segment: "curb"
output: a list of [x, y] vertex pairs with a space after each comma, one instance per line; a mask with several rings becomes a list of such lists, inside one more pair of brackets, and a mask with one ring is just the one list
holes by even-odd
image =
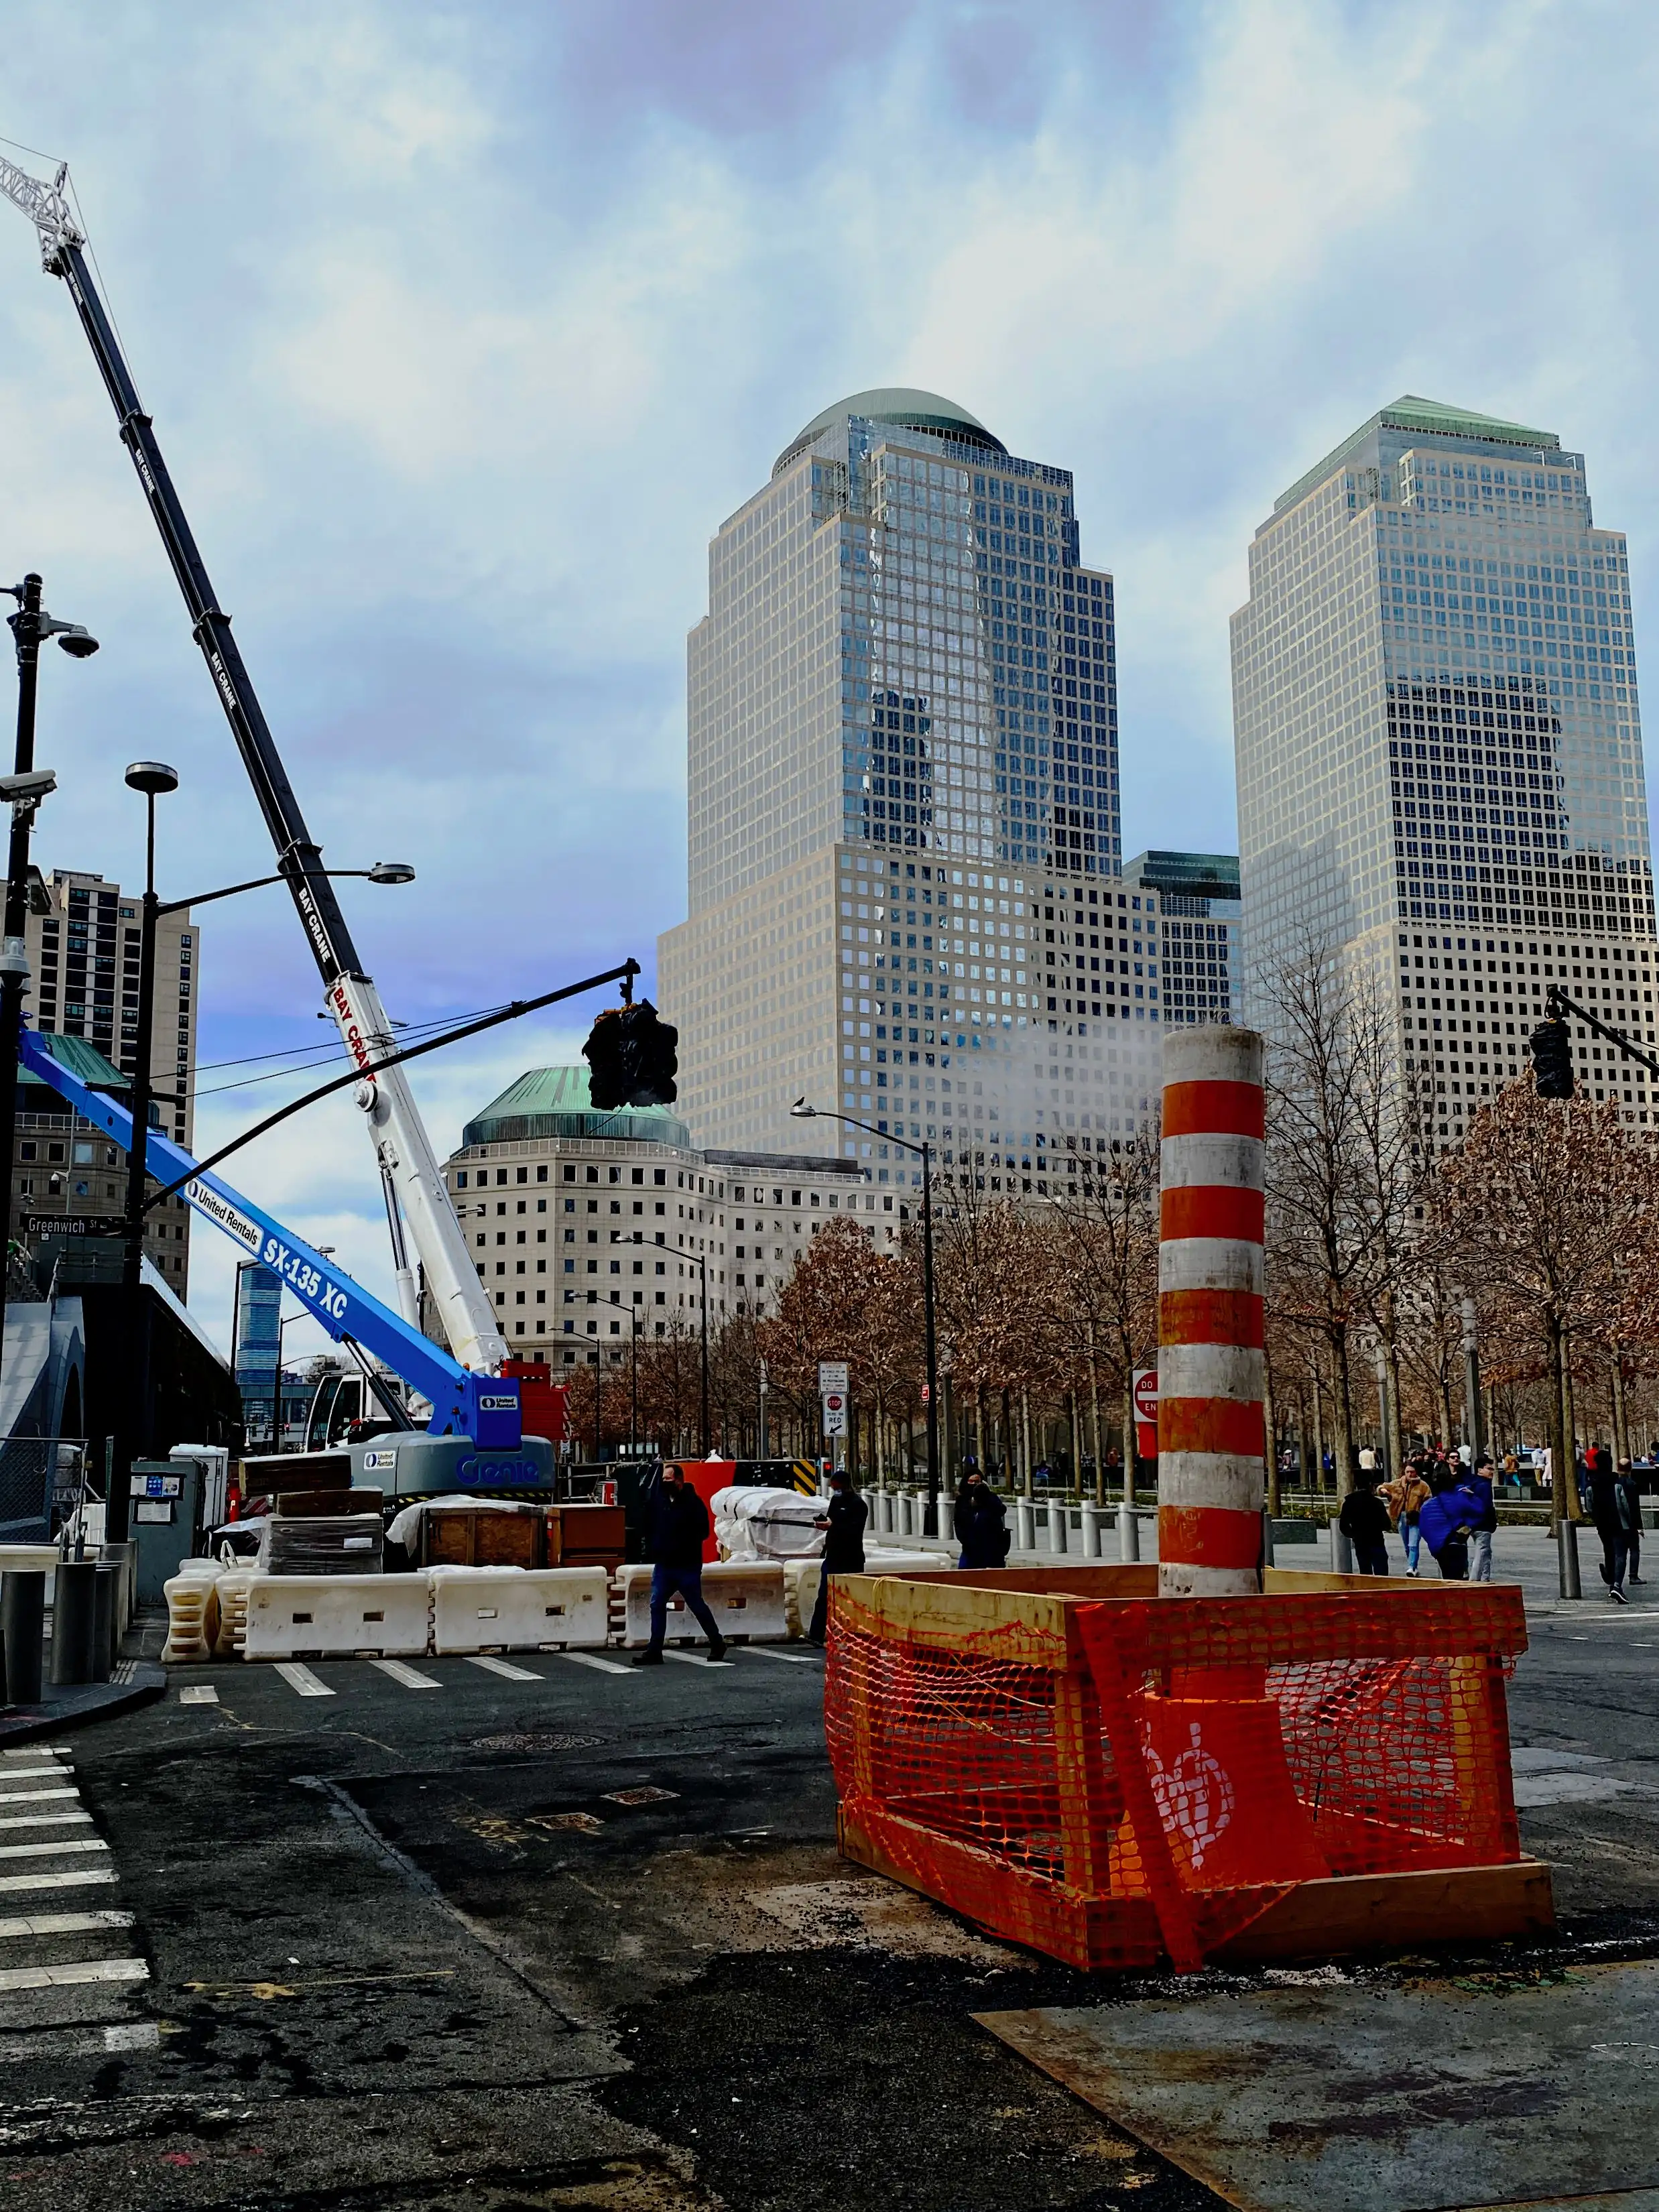
[[164, 1695], [167, 1681], [166, 1671], [155, 1663], [142, 1661], [124, 1662], [133, 1668], [130, 1680], [76, 1686], [61, 1699], [24, 1708], [0, 1708], [0, 1747], [37, 1740], [95, 1723], [155, 1702]]

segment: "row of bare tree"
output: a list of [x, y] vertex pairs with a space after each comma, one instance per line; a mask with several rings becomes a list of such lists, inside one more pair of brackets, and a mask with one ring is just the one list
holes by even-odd
[[[1452, 1438], [1462, 1407], [1464, 1302], [1473, 1302], [1492, 1440], [1548, 1442], [1561, 1468], [1566, 1439], [1598, 1430], [1628, 1454], [1632, 1417], [1645, 1418], [1659, 1364], [1659, 1326], [1648, 1291], [1659, 1265], [1659, 1149], [1611, 1103], [1542, 1101], [1527, 1078], [1481, 1107], [1456, 1150], [1437, 1150], [1397, 1056], [1391, 1011], [1379, 987], [1313, 946], [1275, 989], [1269, 1026], [1267, 1321], [1270, 1431], [1297, 1436], [1306, 1467], [1330, 1458], [1339, 1491], [1350, 1486], [1360, 1441], [1383, 1443], [1392, 1465], [1412, 1437]], [[1102, 1151], [1080, 1152], [1052, 1198], [987, 1196], [971, 1179], [936, 1182], [936, 1291], [947, 1448], [1028, 1480], [1035, 1457], [1092, 1466], [1097, 1488], [1133, 1433], [1132, 1376], [1156, 1358], [1158, 1133], [1146, 1127]], [[712, 1347], [710, 1392], [716, 1449], [757, 1452], [761, 1363], [768, 1378], [768, 1450], [817, 1451], [817, 1362], [847, 1360], [856, 1422], [852, 1456], [868, 1475], [916, 1468], [924, 1415], [921, 1255], [915, 1224], [902, 1250], [888, 1257], [850, 1219], [825, 1226], [766, 1320], [734, 1320]], [[684, 1449], [696, 1436], [701, 1378], [696, 1338], [683, 1331], [640, 1346], [637, 1383], [628, 1366], [576, 1388], [578, 1430], [619, 1437], [636, 1430]]]

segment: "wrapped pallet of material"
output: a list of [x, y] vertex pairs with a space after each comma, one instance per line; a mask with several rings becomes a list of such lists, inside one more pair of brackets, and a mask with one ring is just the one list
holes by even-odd
[[713, 1500], [714, 1532], [723, 1557], [733, 1560], [757, 1559], [775, 1562], [819, 1557], [823, 1552], [825, 1532], [814, 1525], [825, 1511], [824, 1501], [782, 1488], [735, 1486], [719, 1490]]
[[344, 1574], [359, 1575], [382, 1572], [384, 1534], [380, 1515], [372, 1513], [322, 1516], [269, 1517], [261, 1527], [258, 1564], [264, 1574], [278, 1576]]

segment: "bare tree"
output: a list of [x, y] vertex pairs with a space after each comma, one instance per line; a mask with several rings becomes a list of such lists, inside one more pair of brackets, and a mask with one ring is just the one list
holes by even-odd
[[1279, 1320], [1318, 1338], [1329, 1399], [1339, 1496], [1352, 1486], [1353, 1364], [1357, 1336], [1382, 1328], [1391, 1346], [1395, 1325], [1393, 1295], [1416, 1179], [1404, 1102], [1399, 1092], [1393, 1017], [1378, 983], [1323, 939], [1311, 939], [1267, 992], [1270, 1010], [1267, 1100], [1268, 1264]]

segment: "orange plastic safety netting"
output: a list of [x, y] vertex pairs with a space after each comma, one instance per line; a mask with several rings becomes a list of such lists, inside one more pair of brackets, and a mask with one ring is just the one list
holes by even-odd
[[1176, 1601], [1000, 1589], [988, 1578], [837, 1584], [826, 1689], [826, 1720], [847, 1848], [991, 1927], [1081, 1964], [1199, 1963], [1297, 1885], [1340, 1877], [1499, 1866], [1520, 1859], [1510, 1765], [1504, 1681], [1526, 1638], [1518, 1591], [1477, 1587]]

